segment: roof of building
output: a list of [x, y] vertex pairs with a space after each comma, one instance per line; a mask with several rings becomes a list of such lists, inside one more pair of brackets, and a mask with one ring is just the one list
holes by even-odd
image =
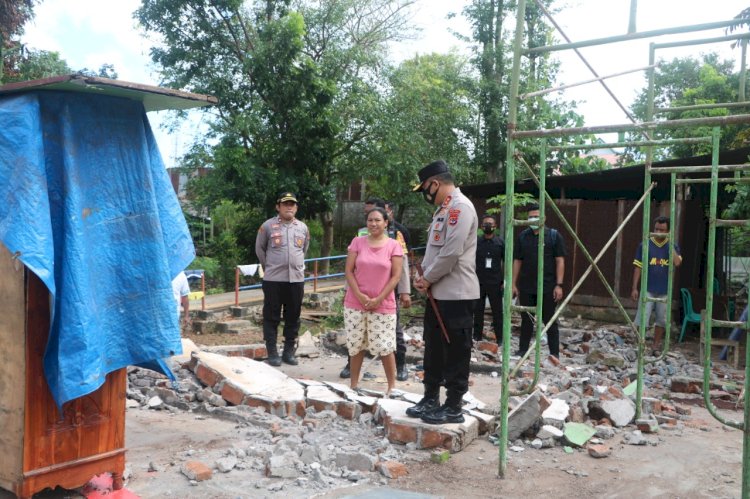
[[[645, 164], [564, 176], [547, 176], [546, 181], [546, 189], [553, 198], [582, 199], [638, 199], [643, 195]], [[657, 183], [653, 193], [656, 199], [665, 200], [670, 198], [670, 173], [659, 173], [659, 167], [702, 166], [711, 164], [711, 155], [702, 155], [688, 158], [675, 159], [653, 163], [652, 180]], [[460, 186], [463, 193], [475, 198], [487, 198], [505, 193], [505, 182], [490, 183]], [[750, 155], [750, 147], [721, 151], [719, 157], [719, 165], [734, 165], [747, 163]], [[534, 194], [538, 192], [535, 182], [531, 178], [516, 180], [515, 187], [517, 193], [525, 192]], [[710, 173], [690, 173], [689, 178], [710, 178]], [[730, 172], [721, 172], [719, 176], [732, 176]]]
[[217, 104], [218, 100], [216, 97], [154, 86], [104, 78], [78, 75], [73, 74], [42, 79], [7, 84], [0, 87], [0, 96], [10, 94], [41, 90], [58, 90], [120, 97], [142, 102], [146, 111], [180, 110]]

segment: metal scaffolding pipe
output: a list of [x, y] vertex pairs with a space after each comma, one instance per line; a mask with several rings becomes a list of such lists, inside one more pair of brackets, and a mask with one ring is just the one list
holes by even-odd
[[750, 123], [750, 115], [741, 114], [729, 116], [696, 118], [658, 121], [651, 121], [634, 124], [626, 124], [604, 125], [584, 127], [550, 129], [519, 131], [510, 132], [510, 138], [517, 140], [530, 138], [557, 137], [592, 134], [599, 133], [636, 132], [661, 128], [677, 128], [695, 126], [726, 126]]
[[541, 90], [522, 94], [519, 97], [520, 100], [524, 100], [528, 98], [556, 92], [592, 83], [599, 82], [603, 80], [621, 76], [650, 69], [654, 69], [650, 66], [646, 66], [638, 68], [599, 77], [591, 79]]
[[652, 30], [647, 31], [588, 40], [579, 42], [544, 46], [527, 49], [523, 51], [523, 55], [539, 54], [549, 52], [559, 51], [606, 44], [623, 42], [666, 35], [703, 31], [728, 27], [743, 24], [747, 21], [743, 19], [732, 19], [732, 20], [701, 24]]
[[692, 138], [670, 139], [643, 141], [627, 141], [611, 143], [589, 144], [574, 144], [555, 146], [551, 146], [549, 150], [587, 150], [605, 148], [630, 147], [661, 146], [666, 146], [680, 144], [695, 144], [710, 143], [710, 137], [694, 137]]

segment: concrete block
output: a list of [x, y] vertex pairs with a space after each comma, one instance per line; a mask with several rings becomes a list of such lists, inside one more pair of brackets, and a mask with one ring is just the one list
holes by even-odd
[[378, 460], [376, 456], [362, 452], [338, 452], [336, 455], [336, 465], [340, 467], [345, 467], [352, 471], [364, 471], [366, 472], [373, 471]]
[[232, 317], [238, 318], [242, 318], [246, 316], [247, 314], [247, 310], [245, 307], [239, 306], [233, 306], [229, 308], [232, 315]]
[[305, 333], [298, 337], [298, 343], [296, 353], [297, 356], [300, 357], [317, 358], [320, 354], [317, 345], [310, 331], [305, 331]]
[[597, 420], [604, 418], [609, 419], [615, 426], [620, 427], [626, 426], [632, 421], [635, 414], [635, 404], [628, 398], [622, 398], [611, 400], [590, 400], [588, 406], [589, 414], [590, 418]]
[[231, 320], [217, 323], [217, 332], [222, 333], [236, 333], [243, 330], [253, 327], [252, 321], [244, 320]]
[[601, 364], [610, 367], [623, 368], [625, 365], [625, 359], [617, 353], [598, 350], [591, 350], [586, 358], [586, 362], [590, 364]]
[[537, 390], [530, 395], [508, 415], [508, 439], [512, 441], [520, 437], [521, 434], [529, 428], [541, 417], [543, 409], [540, 404], [542, 396], [541, 392]]
[[553, 426], [558, 428], [562, 428], [570, 413], [570, 406], [564, 399], [558, 398], [553, 398], [550, 405], [542, 414], [542, 419], [544, 424]]

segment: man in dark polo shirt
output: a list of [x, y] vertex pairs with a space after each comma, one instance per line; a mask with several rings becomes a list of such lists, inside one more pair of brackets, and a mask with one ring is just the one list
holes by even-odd
[[[518, 297], [520, 306], [536, 306], [539, 299], [542, 299], [542, 320], [546, 324], [555, 312], [556, 304], [563, 298], [563, 284], [566, 250], [562, 235], [556, 229], [544, 228], [544, 268], [542, 296], [537, 295], [537, 274], [539, 226], [532, 222], [539, 221], [539, 205], [532, 205], [528, 210], [528, 219], [532, 224], [519, 234], [514, 248], [513, 263], [513, 295]], [[524, 355], [529, 347], [533, 330], [532, 318], [529, 313], [523, 312], [518, 355]], [[550, 354], [559, 360], [559, 334], [557, 320], [548, 328], [547, 335]]]
[[480, 296], [476, 303], [474, 313], [474, 329], [473, 336], [475, 341], [481, 341], [483, 337], [485, 302], [489, 301], [492, 312], [492, 323], [498, 346], [502, 343], [502, 327], [503, 311], [502, 307], [503, 285], [503, 264], [505, 247], [503, 239], [496, 232], [497, 225], [493, 215], [485, 214], [482, 219], [481, 225], [482, 233], [478, 238], [476, 256], [476, 271], [480, 286]]

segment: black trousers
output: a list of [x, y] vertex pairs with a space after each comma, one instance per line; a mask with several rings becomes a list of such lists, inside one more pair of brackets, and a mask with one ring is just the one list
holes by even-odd
[[300, 317], [302, 300], [304, 292], [304, 282], [294, 282], [296, 283], [268, 281], [263, 280], [262, 287], [264, 294], [263, 317], [263, 333], [265, 342], [277, 343], [278, 329], [283, 314], [284, 325], [283, 332], [285, 343], [292, 343], [296, 340], [300, 326]]
[[452, 407], [460, 407], [463, 395], [468, 391], [472, 342], [472, 331], [474, 300], [435, 300], [446, 327], [450, 343], [445, 340], [433, 309], [429, 302], [426, 306], [424, 320], [424, 339], [425, 343], [424, 366], [425, 374], [424, 378], [425, 396], [438, 397], [440, 384], [444, 379], [446, 390], [446, 404]]
[[397, 320], [396, 327], [396, 360], [399, 365], [403, 363], [405, 358], [406, 350], [406, 344], [404, 339], [403, 328], [400, 322], [400, 306], [397, 295], [396, 300], [396, 316]]
[[489, 299], [492, 315], [493, 328], [496, 336], [498, 345], [502, 344], [503, 324], [503, 310], [502, 306], [503, 292], [501, 284], [497, 283], [491, 284], [486, 284], [480, 283], [480, 298], [475, 302], [474, 319], [474, 340], [481, 340], [484, 322], [485, 303], [487, 298]]
[[[519, 349], [522, 354], [528, 350], [534, 331], [532, 320], [528, 313], [522, 311], [521, 331], [519, 345]], [[555, 321], [547, 331], [548, 344], [550, 354], [559, 358], [559, 333], [557, 321]], [[556, 305], [551, 290], [543, 295], [542, 312], [542, 319], [545, 325], [556, 311]], [[537, 295], [519, 292], [519, 304], [523, 306], [537, 306]]]

